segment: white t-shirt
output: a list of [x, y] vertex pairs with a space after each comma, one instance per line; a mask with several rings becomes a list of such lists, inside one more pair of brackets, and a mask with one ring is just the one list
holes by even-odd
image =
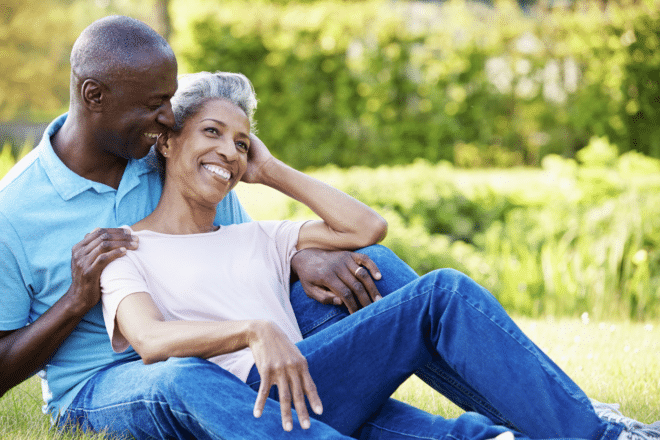
[[[169, 235], [146, 230], [134, 232], [139, 238], [139, 248], [110, 263], [101, 275], [103, 315], [114, 352], [121, 352], [130, 346], [122, 334], [115, 330], [115, 318], [118, 305], [128, 295], [139, 292], [148, 292], [166, 320], [207, 321], [229, 321], [259, 319], [268, 320], [277, 324], [293, 343], [303, 340], [289, 300], [290, 262], [295, 253], [300, 228], [304, 222], [276, 221], [254, 222], [225, 226], [214, 232], [186, 235]], [[222, 355], [209, 359], [245, 381], [254, 362], [250, 349], [246, 348], [236, 352]]]

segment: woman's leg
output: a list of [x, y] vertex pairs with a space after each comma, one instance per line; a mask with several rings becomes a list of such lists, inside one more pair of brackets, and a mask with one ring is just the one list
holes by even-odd
[[[415, 374], [428, 384], [461, 408], [467, 411], [474, 411], [484, 415], [500, 424], [507, 424], [506, 418], [449, 366], [441, 358], [418, 369]], [[346, 307], [322, 304], [308, 297], [305, 293], [300, 282], [292, 284], [290, 299], [303, 337], [307, 338], [328, 328], [350, 315]], [[376, 264], [383, 275], [382, 279], [374, 282], [382, 296], [386, 296], [419, 278], [415, 271], [411, 268], [389, 249], [381, 245], [374, 245], [357, 251], [370, 257]]]
[[551, 438], [568, 437], [594, 439], [616, 439], [622, 426], [603, 422], [598, 418], [584, 393], [539, 349], [520, 331], [492, 295], [463, 274], [452, 270], [440, 270], [429, 274], [321, 332], [298, 343], [307, 360], [324, 405], [324, 414], [319, 418], [343, 433], [353, 433], [378, 409], [410, 374], [431, 362], [452, 370], [497, 409], [511, 426], [532, 438]]
[[[412, 440], [427, 439], [490, 440], [510, 430], [502, 426], [496, 424], [485, 416], [472, 412], [467, 412], [454, 419], [445, 419], [440, 416], [430, 414], [419, 409], [390, 398], [385, 404], [381, 407], [352, 436], [361, 440]], [[528, 438], [518, 433], [513, 433], [518, 440], [524, 440]]]

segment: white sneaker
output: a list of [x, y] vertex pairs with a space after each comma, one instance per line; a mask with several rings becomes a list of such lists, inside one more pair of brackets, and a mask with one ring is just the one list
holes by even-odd
[[514, 434], [510, 431], [506, 431], [502, 433], [491, 439], [486, 439], [489, 440], [515, 440]]
[[660, 420], [651, 424], [646, 424], [625, 416], [619, 411], [620, 405], [603, 403], [590, 399], [596, 413], [601, 419], [609, 422], [618, 423], [624, 425], [624, 429], [620, 435], [619, 440], [643, 440], [660, 439]]

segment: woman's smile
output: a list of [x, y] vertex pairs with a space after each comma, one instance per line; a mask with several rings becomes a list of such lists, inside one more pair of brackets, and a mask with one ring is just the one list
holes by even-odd
[[232, 175], [229, 171], [222, 167], [214, 164], [206, 164], [206, 163], [201, 166], [214, 175], [225, 181], [229, 181]]

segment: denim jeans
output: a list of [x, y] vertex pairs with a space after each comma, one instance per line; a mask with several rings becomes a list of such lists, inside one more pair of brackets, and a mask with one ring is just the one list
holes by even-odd
[[[524, 435], [533, 438], [552, 438], [617, 439], [622, 427], [604, 422], [596, 415], [588, 398], [575, 383], [523, 334], [492, 295], [465, 275], [449, 268], [432, 272], [387, 295], [381, 300], [308, 337], [297, 344], [306, 359], [324, 406], [323, 415], [315, 417], [345, 434], [353, 433], [372, 417], [402, 382], [415, 372], [425, 368], [439, 374], [432, 382], [441, 381], [443, 377], [456, 377], [476, 391], [476, 395], [468, 395], [464, 401], [476, 399], [486, 402], [500, 414], [508, 424]], [[247, 382], [257, 391], [259, 386], [259, 373], [254, 367]], [[277, 398], [276, 387], [271, 396]]]
[[[325, 365], [314, 363], [312, 374], [318, 386], [323, 382], [321, 397], [325, 406], [322, 420], [331, 422], [336, 429], [313, 418], [310, 430], [302, 430], [296, 423], [292, 432], [282, 431], [279, 403], [269, 399], [261, 419], [251, 416], [257, 393], [228, 372], [207, 361], [195, 358], [176, 358], [146, 366], [139, 360], [111, 365], [94, 376], [85, 386], [58, 422], [61, 427], [76, 425], [84, 430], [103, 431], [140, 439], [156, 438], [237, 439], [261, 438], [314, 439], [356, 438], [367, 439], [442, 438], [484, 440], [504, 432], [504, 423], [532, 438], [569, 437], [615, 439], [621, 426], [605, 424], [598, 419], [580, 390], [521, 333], [489, 293], [454, 271], [437, 272], [444, 288], [428, 288], [428, 275], [422, 280], [404, 263], [381, 245], [361, 250], [373, 259], [384, 275], [376, 285], [386, 298], [347, 319], [348, 313], [340, 307], [322, 305], [306, 297], [299, 283], [293, 286], [291, 298], [305, 340], [300, 343], [302, 352], [314, 359], [327, 359], [330, 348], [327, 338], [336, 336], [341, 342], [333, 347], [340, 356], [330, 359]], [[387, 397], [413, 371], [461, 407], [481, 413], [468, 412], [453, 420], [445, 420]], [[440, 350], [435, 353], [429, 341], [419, 342], [419, 328], [406, 336], [407, 326], [402, 334], [379, 321], [391, 318], [411, 309], [424, 302], [410, 291], [434, 291], [419, 297], [448, 297], [428, 301], [434, 305], [433, 319], [443, 318], [431, 327], [440, 338]], [[351, 371], [343, 383], [360, 384], [360, 392], [354, 391], [353, 396], [332, 394], [332, 380], [320, 380], [330, 370], [336, 374]], [[365, 351], [369, 360], [345, 370], [348, 353], [362, 353], [362, 338], [367, 335], [372, 343], [380, 340], [381, 348]], [[398, 305], [406, 294], [416, 297], [407, 308]], [[462, 302], [458, 298], [472, 298], [477, 307]], [[407, 346], [409, 338], [414, 340], [419, 353]], [[417, 309], [416, 324], [426, 323]], [[410, 286], [388, 295], [411, 282]]]

